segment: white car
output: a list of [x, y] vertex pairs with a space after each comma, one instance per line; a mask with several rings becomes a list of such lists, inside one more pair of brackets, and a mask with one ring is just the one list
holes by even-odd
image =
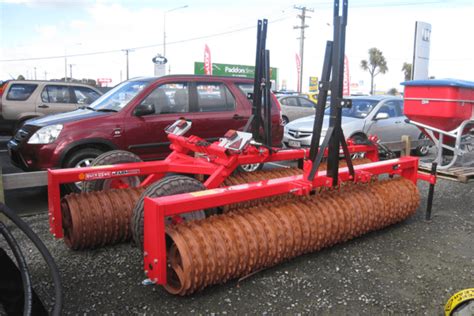
[[315, 114], [315, 110], [316, 104], [307, 98], [300, 96], [284, 96], [282, 97], [278, 97], [281, 106], [282, 112], [282, 122], [285, 126], [289, 122], [299, 118]]
[[[342, 109], [342, 127], [345, 138], [364, 139], [369, 135], [375, 135], [380, 139], [381, 143], [395, 142], [400, 141], [403, 135], [407, 135], [414, 139], [424, 139], [425, 135], [415, 126], [404, 122], [406, 118], [403, 113], [403, 99], [398, 97], [386, 96], [370, 96], [366, 97], [351, 97], [352, 103], [352, 107]], [[288, 147], [297, 148], [310, 146], [314, 119], [314, 115], [298, 119], [285, 125], [283, 141], [284, 145]], [[329, 108], [326, 108], [321, 135], [320, 143], [322, 143], [329, 125]], [[413, 148], [417, 154], [422, 156], [427, 154], [429, 150], [429, 146], [421, 146]]]

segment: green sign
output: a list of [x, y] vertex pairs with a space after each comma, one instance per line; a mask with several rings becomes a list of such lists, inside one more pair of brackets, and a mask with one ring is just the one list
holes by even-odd
[[[212, 74], [216, 76], [224, 76], [237, 77], [254, 78], [254, 66], [241, 65], [229, 64], [222, 64], [212, 63], [212, 70], [213, 68]], [[194, 69], [194, 74], [204, 75], [204, 62], [195, 62]], [[278, 74], [278, 68], [270, 68], [270, 74], [271, 80], [277, 82]]]

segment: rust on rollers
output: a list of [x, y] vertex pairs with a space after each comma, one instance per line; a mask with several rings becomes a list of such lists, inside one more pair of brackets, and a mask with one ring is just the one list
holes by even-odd
[[61, 206], [65, 242], [68, 247], [75, 250], [93, 248], [125, 241], [130, 240], [131, 236], [130, 224], [131, 214], [133, 207], [138, 200], [145, 188], [132, 188], [128, 189], [116, 189], [78, 194], [69, 194], [62, 199]]
[[320, 194], [261, 204], [204, 219], [167, 227], [167, 234], [171, 241], [167, 251], [168, 265], [168, 283], [164, 288], [172, 294], [187, 295], [211, 285], [247, 275], [253, 271], [272, 266], [282, 261], [348, 240], [374, 230], [380, 229], [403, 220], [413, 214], [419, 206], [419, 193], [417, 187], [410, 181], [403, 178], [390, 179], [392, 180], [376, 181], [366, 184], [354, 184], [346, 185], [337, 190], [324, 191]]
[[[68, 195], [62, 199], [61, 208], [63, 219], [64, 239], [67, 246], [72, 249], [76, 250], [94, 248], [131, 240], [130, 222], [133, 208], [137, 202], [144, 188], [128, 188], [126, 189], [116, 189]], [[246, 173], [237, 173], [225, 180], [222, 186], [234, 185], [301, 174], [301, 169], [293, 168], [282, 168]], [[224, 213], [242, 208], [259, 205], [264, 203], [282, 201], [287, 199], [293, 195], [289, 194], [255, 201], [251, 201], [222, 207]], [[352, 162], [358, 164], [369, 163], [370, 159], [357, 159]], [[318, 170], [325, 170], [327, 166], [323, 162]], [[341, 166], [345, 166], [345, 162], [341, 161]]]

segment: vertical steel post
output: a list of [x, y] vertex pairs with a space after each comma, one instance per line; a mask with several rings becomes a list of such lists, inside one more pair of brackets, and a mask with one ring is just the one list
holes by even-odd
[[[436, 186], [432, 183], [430, 183], [428, 197], [426, 213], [425, 219], [428, 221], [431, 220], [431, 216], [432, 206], [434, 194], [434, 186]], [[436, 176], [437, 172], [437, 163], [435, 162], [433, 162], [430, 174], [433, 176]]]
[[326, 44], [325, 55], [320, 83], [319, 86], [319, 91], [315, 114], [315, 120], [314, 120], [312, 136], [310, 148], [310, 159], [314, 164], [316, 156], [319, 150], [319, 144], [320, 140], [325, 108], [328, 92], [328, 85], [330, 78], [331, 74], [332, 64], [331, 60], [332, 56], [333, 42], [328, 40]]

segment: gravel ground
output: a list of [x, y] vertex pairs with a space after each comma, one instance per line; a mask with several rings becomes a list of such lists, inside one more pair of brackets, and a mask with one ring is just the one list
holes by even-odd
[[[64, 314], [285, 314], [325, 314], [336, 315], [347, 314], [374, 315], [389, 314], [442, 315], [444, 305], [452, 294], [462, 289], [474, 286], [474, 245], [473, 241], [474, 209], [474, 183], [466, 184], [440, 180], [436, 188], [432, 222], [425, 222], [424, 217], [428, 187], [426, 183], [419, 183], [422, 203], [417, 213], [404, 222], [316, 253], [305, 255], [258, 273], [240, 282], [232, 281], [222, 285], [210, 287], [190, 297], [173, 297], [159, 287], [141, 285], [143, 278], [141, 254], [128, 243], [91, 251], [74, 252], [68, 249], [61, 240], [54, 240], [49, 234], [46, 214], [24, 218], [44, 241], [54, 257], [61, 271], [64, 291]], [[53, 290], [47, 268], [37, 253], [16, 228], [12, 230], [20, 242], [30, 263], [30, 269], [36, 289], [47, 304], [51, 305]], [[0, 246], [6, 248], [2, 239]]]

